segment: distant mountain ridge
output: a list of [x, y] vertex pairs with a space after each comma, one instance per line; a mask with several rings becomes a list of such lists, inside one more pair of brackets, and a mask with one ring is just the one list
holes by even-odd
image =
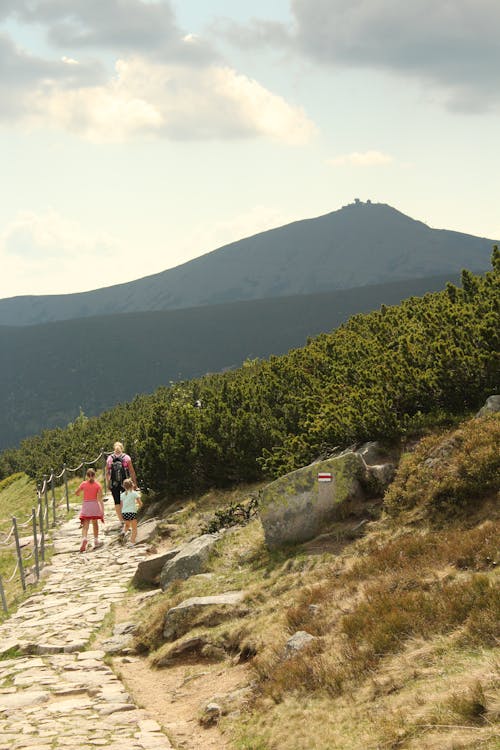
[[311, 294], [441, 275], [455, 276], [464, 267], [480, 272], [488, 268], [493, 240], [446, 230], [433, 229], [385, 204], [363, 203], [358, 201], [326, 215], [296, 222], [234, 242], [174, 268], [130, 282], [87, 292], [64, 295], [23, 296], [0, 300], [0, 325], [19, 326], [127, 312], [179, 309], [242, 301]]
[[20, 327], [0, 326], [0, 350], [3, 356], [0, 371], [0, 450], [15, 445], [23, 438], [47, 428], [64, 427], [78, 415], [81, 407], [88, 416], [96, 415], [120, 402], [129, 401], [137, 394], [150, 392], [161, 385], [239, 366], [245, 359], [278, 355], [305, 344], [308, 337], [332, 330], [355, 313], [372, 311], [382, 304], [398, 304], [403, 298], [441, 289], [447, 281], [456, 279], [445, 276], [319, 294], [249, 301], [170, 311], [145, 312], [95, 317]]

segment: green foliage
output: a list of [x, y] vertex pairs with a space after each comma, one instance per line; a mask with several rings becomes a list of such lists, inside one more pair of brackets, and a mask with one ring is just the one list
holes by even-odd
[[8, 476], [0, 481], [0, 492], [2, 491], [20, 479], [25, 476], [24, 472], [18, 472]]
[[[332, 333], [320, 335], [303, 348], [265, 360], [250, 359], [239, 369], [161, 387], [151, 395], [138, 397], [97, 417], [80, 416], [65, 429], [53, 429], [23, 441], [19, 449], [7, 451], [0, 457], [0, 477], [22, 470], [37, 478], [65, 462], [72, 467], [120, 439], [132, 457], [143, 488], [154, 491], [169, 499], [281, 475], [332, 451], [336, 447], [372, 439], [398, 440], [421, 429], [437, 415], [442, 424], [479, 407], [498, 387], [500, 336], [499, 298], [500, 271], [497, 250], [493, 255], [494, 269], [481, 277], [463, 271], [463, 287], [408, 299], [397, 306], [355, 316]], [[203, 407], [194, 407], [198, 399]]]

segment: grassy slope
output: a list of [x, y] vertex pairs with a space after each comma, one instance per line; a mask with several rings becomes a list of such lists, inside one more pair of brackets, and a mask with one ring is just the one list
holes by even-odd
[[[179, 582], [147, 608], [137, 642], [150, 651], [151, 664], [159, 664], [173, 647], [160, 636], [165, 611], [188, 597], [244, 588], [249, 612], [236, 619], [213, 626], [213, 615], [202, 617], [184, 638], [201, 635], [214, 645], [254, 657], [249, 660], [249, 679], [254, 680], [253, 696], [241, 715], [224, 718], [221, 725], [238, 750], [347, 750], [394, 748], [423, 749], [498, 748], [500, 705], [500, 661], [495, 650], [499, 640], [500, 602], [497, 568], [500, 534], [500, 515], [498, 505], [499, 470], [497, 452], [500, 415], [486, 420], [473, 420], [457, 430], [419, 447], [402, 467], [387, 500], [388, 513], [366, 525], [364, 537], [353, 541], [348, 525], [332, 527], [320, 542], [269, 554], [258, 520], [223, 537], [211, 562], [212, 577]], [[244, 499], [248, 491], [222, 496], [210, 495], [171, 519], [180, 522], [172, 543], [198, 533], [219, 504]], [[282, 660], [285, 642], [296, 630], [306, 630], [319, 638], [311, 648], [289, 661]], [[460, 502], [453, 507], [449, 489], [455, 487]], [[439, 450], [440, 462], [428, 462], [430, 452]], [[419, 504], [415, 476], [419, 481], [423, 502]], [[480, 478], [493, 474], [486, 488]], [[400, 497], [400, 507], [395, 511], [395, 496]], [[352, 528], [360, 517], [349, 519]]]

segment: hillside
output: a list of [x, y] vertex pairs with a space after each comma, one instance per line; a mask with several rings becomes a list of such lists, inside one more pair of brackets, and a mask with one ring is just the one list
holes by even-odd
[[[496, 564], [500, 538], [498, 441], [500, 414], [466, 421], [457, 429], [437, 433], [420, 443], [405, 457], [389, 493], [331, 523], [318, 538], [308, 543], [271, 552], [266, 548], [258, 516], [219, 539], [203, 574], [179, 580], [150, 600], [134, 618], [139, 624], [134, 641], [140, 655], [131, 661], [115, 658], [114, 664], [134, 698], [153, 708], [172, 739], [190, 750], [206, 747], [228, 750], [384, 750], [461, 750], [498, 749], [500, 674], [496, 649], [500, 635], [500, 600]], [[160, 554], [203, 532], [208, 520], [259, 492], [256, 486], [225, 493], [210, 493], [187, 504], [173, 503], [164, 516], [164, 537], [156, 542], [155, 553]], [[245, 592], [239, 607], [225, 609], [222, 604], [188, 609], [197, 597], [216, 596], [229, 591]], [[175, 637], [163, 630], [168, 618], [183, 610]], [[286, 645], [299, 633], [311, 640], [293, 650]], [[395, 511], [396, 497], [413, 500]], [[445, 510], [440, 499], [443, 487], [449, 491]], [[123, 609], [119, 619], [130, 618], [130, 610]], [[489, 488], [483, 488], [483, 476], [490, 476]]]
[[0, 300], [0, 325], [20, 326], [60, 320], [138, 311], [177, 309], [239, 301], [318, 293], [330, 290], [345, 289], [438, 275], [455, 276], [465, 267], [477, 271], [486, 270], [493, 241], [451, 231], [433, 229], [387, 205], [358, 202], [323, 216], [296, 222], [232, 243], [172, 269], [124, 284], [77, 294], [23, 297]]
[[[497, 646], [500, 635], [499, 550], [500, 413], [490, 412], [444, 431], [433, 424], [427, 438], [410, 442], [385, 496], [380, 493], [348, 506], [308, 542], [269, 551], [258, 514], [236, 519], [235, 510], [261, 495], [262, 483], [206, 493], [168, 504], [161, 518], [141, 524], [144, 541], [133, 549], [120, 546], [113, 511], [107, 502], [102, 548], [77, 554], [80, 537], [73, 504], [67, 522], [50, 532], [55, 553], [44, 569], [44, 582], [19, 597], [17, 613], [9, 592], [10, 616], [0, 627], [1, 692], [0, 726], [5, 747], [26, 743], [24, 728], [30, 728], [30, 743], [41, 738], [53, 745], [164, 748], [201, 750], [497, 750], [500, 722], [500, 675]], [[166, 567], [213, 523], [221, 532], [201, 568], [160, 587], [153, 573], [162, 557]], [[13, 495], [0, 488], [0, 525], [10, 526]], [[145, 516], [158, 516], [158, 503], [147, 497]]]
[[162, 385], [240, 366], [244, 359], [282, 354], [291, 348], [304, 345], [308, 337], [332, 330], [353, 314], [372, 310], [383, 304], [395, 304], [406, 297], [440, 289], [447, 282], [448, 277], [434, 277], [328, 293], [252, 301], [181, 310], [102, 316], [23, 327], [0, 327], [0, 347], [2, 351], [2, 364], [0, 370], [0, 450], [17, 444], [22, 438], [48, 428], [63, 427], [75, 418], [81, 409], [90, 417], [142, 393], [147, 393]]
[[[498, 392], [500, 368], [500, 253], [496, 247], [492, 256], [493, 268], [482, 277], [463, 271], [461, 288], [449, 283], [444, 291], [410, 298], [395, 306], [382, 305], [377, 312], [356, 315], [334, 331], [311, 339], [305, 347], [265, 360], [247, 360], [240, 368], [162, 387], [92, 418], [79, 417], [66, 429], [55, 429], [23, 441], [19, 449], [5, 451], [0, 457], [0, 477], [28, 468], [38, 477], [62, 460], [74, 466], [85, 455], [96, 455], [120, 437], [140, 467], [141, 484], [167, 498], [187, 496], [211, 488], [261, 480], [290, 471], [332, 451], [336, 447], [379, 438], [397, 441], [412, 433], [425, 431], [427, 424], [452, 424], [456, 417], [477, 408], [488, 394]], [[194, 408], [199, 400], [203, 408]]]

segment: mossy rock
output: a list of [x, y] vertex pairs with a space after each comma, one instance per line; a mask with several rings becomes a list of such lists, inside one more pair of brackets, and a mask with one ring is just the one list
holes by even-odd
[[[260, 517], [264, 530], [266, 544], [270, 550], [286, 545], [304, 542], [318, 535], [326, 524], [342, 516], [349, 501], [364, 498], [363, 486], [366, 482], [366, 466], [361, 456], [357, 453], [350, 451], [338, 456], [317, 462], [286, 475], [266, 486], [263, 491], [260, 506]], [[319, 481], [320, 474], [331, 474], [331, 481]]]

